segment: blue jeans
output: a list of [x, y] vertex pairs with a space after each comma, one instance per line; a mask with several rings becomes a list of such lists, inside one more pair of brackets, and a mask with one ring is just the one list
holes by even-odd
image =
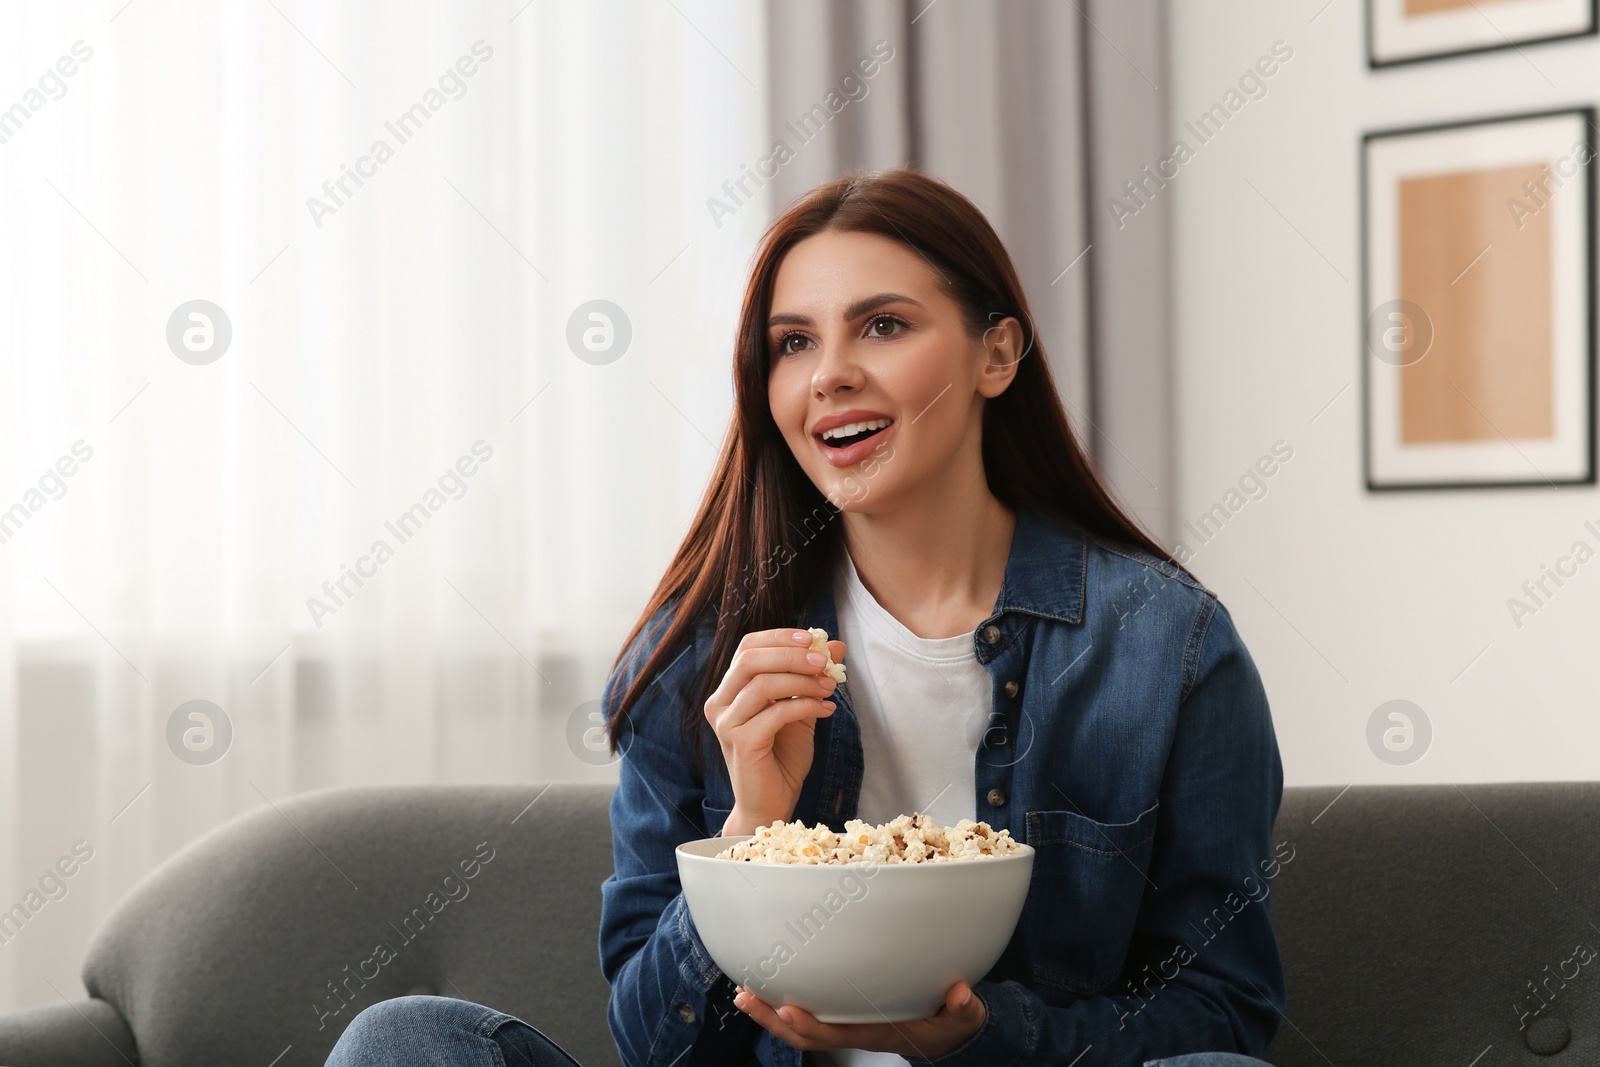
[[[576, 1060], [536, 1029], [512, 1016], [468, 1001], [436, 996], [407, 996], [378, 1002], [364, 1009], [352, 1020], [326, 1061], [326, 1067], [450, 1067], [478, 1063], [502, 1067], [581, 1067]], [[1264, 1067], [1264, 1061], [1231, 1053], [1200, 1053], [1148, 1061], [1144, 1067]]]
[[325, 1064], [329, 1067], [452, 1067], [479, 1063], [496, 1067], [582, 1067], [575, 1060], [542, 1033], [513, 1016], [468, 1001], [444, 997], [418, 995], [380, 1001], [360, 1011], [340, 1037]]

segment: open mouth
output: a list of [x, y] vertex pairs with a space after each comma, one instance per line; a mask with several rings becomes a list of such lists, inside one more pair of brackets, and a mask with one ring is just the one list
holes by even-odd
[[818, 435], [824, 447], [836, 449], [845, 449], [880, 433], [894, 423], [892, 419], [879, 419], [869, 421], [853, 423], [827, 430]]

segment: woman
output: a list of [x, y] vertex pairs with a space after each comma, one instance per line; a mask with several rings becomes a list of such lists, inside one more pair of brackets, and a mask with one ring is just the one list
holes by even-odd
[[[735, 419], [696, 519], [620, 655], [603, 695], [613, 749], [623, 755], [611, 808], [616, 872], [602, 884], [601, 965], [612, 990], [607, 1019], [625, 1064], [888, 1064], [1251, 1064], [1277, 1029], [1286, 993], [1263, 886], [1281, 864], [1269, 841], [1283, 786], [1279, 754], [1261, 679], [1225, 608], [1114, 504], [1071, 433], [1010, 258], [979, 210], [953, 189], [911, 170], [838, 179], [793, 205], [769, 228], [746, 293], [737, 339]], [[1036, 847], [1033, 884], [1010, 945], [984, 980], [953, 985], [935, 1016], [906, 1023], [831, 1025], [741, 990], [711, 962], [682, 898], [672, 849], [693, 837], [744, 834], [775, 820], [879, 822], [920, 809], [944, 823], [979, 818]], [[328, 1063], [573, 1063], [557, 1046], [520, 1020], [466, 1001], [410, 996], [372, 1006], [354, 1020]], [[837, 687], [808, 645], [808, 627], [825, 628], [850, 680]]]

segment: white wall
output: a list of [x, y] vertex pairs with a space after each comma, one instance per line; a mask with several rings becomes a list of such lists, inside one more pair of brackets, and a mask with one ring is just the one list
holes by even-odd
[[[1282, 439], [1294, 454], [1267, 482], [1268, 494], [1243, 506], [1190, 563], [1233, 614], [1266, 680], [1289, 784], [1593, 779], [1600, 771], [1596, 698], [1600, 682], [1600, 560], [1591, 561], [1518, 629], [1505, 602], [1579, 539], [1600, 542], [1582, 523], [1600, 520], [1600, 493], [1593, 487], [1369, 493], [1361, 466], [1360, 144], [1368, 130], [1594, 103], [1600, 99], [1600, 42], [1589, 38], [1373, 71], [1365, 64], [1364, 4], [1353, 0], [1183, 0], [1169, 4], [1171, 54], [1167, 88], [1173, 130], [1198, 145], [1181, 124], [1212, 106], [1279, 39], [1294, 50], [1261, 99], [1249, 101], [1161, 193], [1173, 231], [1174, 339], [1180, 527], [1222, 499], [1252, 464]], [[1403, 767], [1384, 763], [1366, 745], [1366, 720], [1381, 703], [1398, 697], [1417, 703], [1433, 724], [1432, 744], [1421, 759]], [[1140, 213], [1127, 226], [1162, 221]]]

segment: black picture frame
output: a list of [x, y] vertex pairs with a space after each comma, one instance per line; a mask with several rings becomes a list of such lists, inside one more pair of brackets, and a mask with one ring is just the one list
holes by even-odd
[[1588, 23], [1585, 29], [1573, 31], [1565, 31], [1490, 44], [1446, 49], [1439, 51], [1388, 59], [1379, 59], [1377, 53], [1375, 4], [1385, 0], [1364, 0], [1365, 23], [1364, 32], [1367, 63], [1370, 70], [1382, 70], [1438, 60], [1498, 52], [1531, 44], [1542, 44], [1600, 35], [1600, 0], [1590, 0], [1588, 7]]
[[1359, 206], [1359, 264], [1360, 274], [1358, 324], [1360, 356], [1361, 418], [1360, 431], [1364, 488], [1373, 494], [1422, 490], [1539, 489], [1595, 485], [1597, 481], [1597, 245], [1596, 241], [1597, 173], [1600, 168], [1600, 155], [1593, 154], [1582, 166], [1584, 221], [1583, 247], [1584, 339], [1581, 361], [1584, 394], [1583, 475], [1575, 478], [1536, 477], [1516, 480], [1379, 482], [1374, 480], [1372, 446], [1372, 363], [1375, 358], [1369, 348], [1369, 320], [1374, 306], [1371, 273], [1371, 197], [1370, 150], [1374, 140], [1567, 116], [1581, 116], [1586, 132], [1596, 134], [1597, 108], [1592, 105], [1575, 105], [1535, 111], [1498, 114], [1427, 124], [1369, 130], [1361, 136], [1358, 184]]

